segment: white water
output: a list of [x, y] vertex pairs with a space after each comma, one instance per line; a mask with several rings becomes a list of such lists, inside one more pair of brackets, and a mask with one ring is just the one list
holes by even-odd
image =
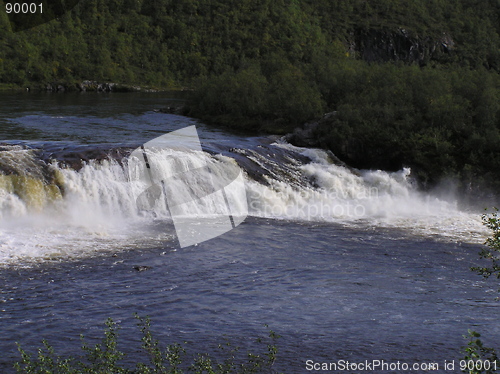
[[[29, 151], [16, 149], [2, 152], [3, 161], [15, 159], [24, 166], [31, 165], [26, 173], [27, 179], [13, 182], [11, 176], [3, 176], [4, 182], [0, 186], [0, 264], [53, 260], [105, 251], [116, 251], [128, 248], [147, 248], [174, 241], [173, 230], [168, 228], [168, 213], [161, 203], [150, 213], [138, 212], [127, 169], [115, 161], [91, 162], [78, 171], [62, 168], [55, 163], [50, 166], [64, 191], [61, 195], [57, 188], [40, 182], [35, 156]], [[312, 185], [292, 185], [286, 178], [278, 175], [266, 186], [245, 178], [249, 214], [260, 217], [306, 221], [330, 222], [369, 227], [392, 227], [402, 229], [411, 234], [463, 242], [482, 242], [487, 234], [481, 223], [479, 214], [460, 211], [455, 203], [417, 192], [409, 181], [409, 170], [392, 173], [380, 171], [353, 171], [330, 162], [326, 153], [319, 150], [295, 148], [285, 143], [276, 146], [300, 152], [314, 160], [309, 164], [293, 166], [294, 172], [313, 182]], [[193, 166], [203, 161], [210, 165], [212, 175], [223, 176], [227, 168], [235, 165], [234, 160], [221, 156], [210, 156], [201, 152], [178, 154]], [[167, 158], [173, 156], [171, 151], [157, 156]]]
[[310, 158], [313, 162], [299, 167], [300, 172], [310, 180], [314, 180], [317, 188], [309, 188], [295, 189], [285, 182], [276, 180], [270, 181], [272, 188], [268, 188], [251, 181], [250, 199], [254, 214], [259, 216], [313, 221], [339, 222], [351, 225], [367, 225], [377, 227], [400, 228], [417, 235], [432, 236], [447, 240], [477, 243], [482, 243], [488, 233], [483, 226], [479, 212], [467, 212], [459, 210], [456, 196], [449, 196], [446, 200], [417, 191], [410, 179], [410, 169], [404, 169], [398, 172], [390, 173], [378, 170], [353, 170], [333, 164], [326, 152], [316, 149], [299, 148], [285, 143], [278, 146], [298, 152]]

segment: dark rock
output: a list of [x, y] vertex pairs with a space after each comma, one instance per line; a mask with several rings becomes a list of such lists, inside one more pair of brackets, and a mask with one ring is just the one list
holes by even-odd
[[401, 61], [408, 64], [416, 63], [423, 66], [431, 60], [437, 60], [443, 53], [450, 53], [453, 49], [455, 44], [451, 36], [445, 33], [438, 38], [433, 38], [429, 36], [422, 37], [403, 28], [395, 31], [394, 30], [359, 29], [353, 32], [349, 44], [349, 49], [351, 54], [358, 54], [364, 61], [376, 62]]
[[[327, 127], [333, 125], [331, 124], [338, 112], [335, 111], [324, 114], [322, 118], [316, 122], [308, 123], [301, 127], [296, 128], [293, 133], [285, 135], [284, 140], [295, 146], [302, 147], [323, 148], [327, 154], [331, 163], [348, 168], [352, 172], [357, 175], [359, 174], [358, 170], [350, 166], [338, 157], [325, 145], [323, 140], [318, 133], [318, 127], [327, 125]], [[345, 139], [345, 140], [340, 149], [340, 153], [349, 157], [345, 160], [352, 160], [349, 158], [355, 158], [362, 153], [363, 144], [353, 138]]]
[[323, 115], [323, 120], [327, 120], [332, 118], [336, 116], [337, 115], [337, 111], [332, 111], [334, 112], [330, 112]]
[[176, 108], [172, 106], [167, 106], [167, 107], [159, 109], [158, 112], [164, 113], [168, 113], [173, 114], [175, 113], [177, 108]]
[[115, 89], [118, 85], [115, 83], [110, 83], [106, 82], [102, 83], [95, 81], [93, 81], [87, 80], [77, 84], [78, 91], [79, 90], [83, 92], [89, 91], [100, 92], [110, 92], [115, 91]]
[[185, 114], [186, 110], [185, 100], [176, 100], [172, 99], [174, 100], [169, 100], [166, 104], [166, 106], [162, 108], [156, 109], [153, 111], [156, 112], [170, 114], [176, 114], [181, 115]]
[[59, 92], [74, 91], [87, 92], [85, 91], [96, 92], [137, 92], [141, 91], [144, 92], [156, 92], [156, 90], [150, 89], [144, 89], [138, 86], [132, 86], [115, 83], [107, 82], [101, 82], [86, 80], [79, 83], [74, 84], [56, 83], [49, 83], [41, 88], [50, 92], [55, 91]]
[[285, 140], [290, 143], [296, 146], [303, 147], [319, 147], [319, 142], [316, 136], [315, 132], [320, 122], [311, 122], [313, 123], [308, 123], [301, 127], [296, 128], [292, 133], [285, 135]]
[[335, 111], [324, 114], [322, 118], [318, 121], [307, 123], [300, 127], [295, 128], [293, 132], [285, 135], [284, 140], [296, 146], [303, 147], [322, 147], [321, 141], [317, 134], [317, 130], [320, 123], [333, 119], [337, 114], [336, 110]]
[[126, 157], [128, 157], [133, 148], [127, 146], [121, 147], [119, 146], [110, 148], [107, 144], [90, 146], [86, 145], [79, 145], [71, 147], [72, 148], [62, 147], [57, 144], [48, 144], [43, 147], [40, 158], [48, 164], [53, 160], [57, 160], [62, 165], [79, 171], [84, 165], [92, 160], [100, 162], [106, 160], [115, 160], [120, 163]]
[[149, 270], [153, 267], [141, 265], [139, 266], [134, 266], [134, 268], [135, 270], [140, 272]]

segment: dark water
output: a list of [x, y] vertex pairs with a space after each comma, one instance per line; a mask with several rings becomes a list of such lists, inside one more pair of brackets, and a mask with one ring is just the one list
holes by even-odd
[[207, 140], [226, 140], [230, 138], [233, 142], [241, 138], [229, 136], [223, 132], [182, 116], [157, 112], [165, 107], [182, 101], [182, 93], [136, 93], [132, 94], [122, 93], [107, 94], [85, 93], [38, 93], [34, 94], [20, 93], [0, 93], [0, 140], [17, 140], [45, 142], [57, 141], [67, 144], [97, 144], [102, 143], [135, 145], [143, 143], [167, 132], [195, 124], [201, 137]]
[[[18, 357], [15, 341], [30, 351], [39, 346], [41, 339], [48, 339], [61, 354], [79, 354], [81, 332], [91, 339], [101, 338], [105, 319], [111, 317], [121, 324], [121, 348], [133, 356], [140, 344], [134, 313], [151, 317], [154, 332], [163, 343], [186, 342], [190, 352], [207, 352], [224, 338], [253, 350], [261, 349], [252, 340], [267, 333], [264, 323], [281, 336], [276, 369], [286, 373], [306, 373], [306, 359], [321, 362], [379, 360], [408, 362], [442, 362], [462, 359], [461, 348], [467, 343], [462, 337], [470, 328], [483, 333], [486, 345], [497, 346], [500, 339], [499, 308], [494, 280], [485, 281], [468, 269], [477, 263], [479, 244], [462, 244], [463, 240], [436, 240], [436, 229], [416, 236], [403, 227], [383, 228], [362, 220], [352, 224], [249, 217], [242, 225], [222, 236], [189, 248], [180, 249], [171, 241], [159, 241], [156, 246], [108, 249], [79, 259], [45, 260], [29, 266], [13, 263], [0, 269], [0, 372], [9, 372]], [[161, 95], [2, 95], [0, 109], [0, 138], [11, 141], [75, 144], [114, 143], [121, 144], [140, 142], [186, 125], [190, 120], [183, 117], [151, 112], [164, 104], [166, 97]], [[251, 140], [226, 134], [200, 126], [205, 138], [242, 145]], [[143, 265], [151, 269], [139, 272], [134, 267]]]
[[[123, 348], [131, 353], [139, 346], [133, 313], [151, 316], [155, 333], [164, 342], [190, 342], [189, 348], [202, 351], [225, 335], [237, 342], [266, 334], [265, 323], [281, 335], [278, 367], [286, 373], [303, 373], [305, 360], [374, 359], [415, 362], [459, 359], [464, 334], [469, 327], [485, 333], [485, 340], [494, 343], [500, 334], [495, 293], [468, 269], [475, 258], [475, 246], [437, 243], [431, 240], [400, 237], [397, 232], [346, 229], [332, 224], [308, 224], [250, 218], [240, 227], [221, 237], [187, 249], [160, 248], [146, 251], [130, 251], [78, 261], [43, 264], [31, 269], [7, 269], [2, 271], [1, 311], [2, 361], [5, 367], [17, 357], [13, 343], [20, 342], [26, 347], [38, 346], [42, 337], [49, 339], [62, 353], [73, 353], [80, 345], [78, 337], [82, 332], [91, 337], [100, 337], [102, 324], [108, 316], [122, 323]], [[139, 272], [133, 268], [139, 265], [151, 266], [151, 270]]]

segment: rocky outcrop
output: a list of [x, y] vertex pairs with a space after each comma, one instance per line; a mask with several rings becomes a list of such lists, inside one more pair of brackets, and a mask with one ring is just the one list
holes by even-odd
[[420, 65], [424, 65], [432, 60], [440, 60], [444, 54], [449, 54], [454, 48], [455, 43], [450, 35], [443, 33], [440, 37], [420, 36], [410, 32], [403, 28], [394, 31], [390, 30], [376, 29], [359, 29], [352, 32], [349, 42], [349, 53], [369, 62], [401, 61], [409, 64], [416, 63]]
[[92, 92], [154, 92], [157, 90], [147, 89], [138, 86], [126, 85], [115, 83], [103, 82], [105, 83], [90, 80], [86, 80], [79, 83], [73, 84], [49, 83], [45, 85], [44, 90], [50, 92], [64, 92], [69, 91]]
[[319, 141], [316, 135], [316, 130], [320, 122], [312, 122], [304, 125], [305, 126], [295, 128], [293, 132], [285, 135], [284, 139], [288, 142], [296, 146], [301, 147], [319, 147], [320, 145]]
[[185, 100], [166, 100], [166, 106], [158, 109], [154, 109], [153, 111], [155, 112], [169, 114], [186, 115], [188, 111]]
[[116, 85], [115, 83], [101, 83], [94, 81], [84, 81], [82, 82], [77, 84], [79, 91], [83, 91], [83, 92], [87, 91], [108, 92], [109, 92], [113, 91]]
[[80, 170], [83, 166], [91, 161], [97, 161], [99, 162], [111, 159], [121, 163], [124, 158], [127, 157], [134, 148], [132, 147], [124, 146], [108, 147], [110, 146], [105, 144], [87, 145], [75, 145], [70, 147], [62, 145], [58, 143], [46, 143], [39, 151], [39, 159], [49, 166], [54, 159], [62, 166], [76, 170]]
[[322, 143], [317, 131], [319, 127], [323, 122], [333, 119], [337, 114], [336, 110], [328, 113], [324, 114], [322, 118], [316, 121], [307, 123], [302, 126], [295, 128], [293, 132], [285, 135], [284, 140], [296, 146], [301, 147], [315, 147], [320, 148], [322, 147]]

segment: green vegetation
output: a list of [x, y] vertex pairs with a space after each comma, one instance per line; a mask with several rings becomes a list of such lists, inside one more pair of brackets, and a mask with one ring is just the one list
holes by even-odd
[[480, 339], [481, 335], [475, 331], [469, 330], [468, 332], [468, 336], [463, 336], [469, 340], [465, 349], [465, 354], [466, 354], [461, 362], [461, 367], [466, 367], [462, 372], [470, 374], [490, 374], [497, 373], [498, 365], [500, 365], [500, 361], [497, 356], [496, 352], [493, 348], [485, 347], [483, 343]]
[[342, 71], [342, 78], [337, 78], [337, 85], [325, 94], [339, 98], [334, 105], [337, 114], [321, 121], [316, 132], [322, 146], [330, 149], [345, 162], [359, 168], [375, 167], [388, 170], [397, 170], [404, 166], [410, 166], [421, 182], [431, 184], [443, 177], [450, 177], [462, 181], [464, 186], [477, 186], [489, 182], [492, 187], [499, 188], [500, 146], [500, 75], [482, 69], [474, 71], [459, 67], [443, 69], [411, 66], [397, 66], [386, 64], [367, 67], [364, 63], [354, 69], [332, 67], [331, 71]]
[[[150, 374], [154, 373], [173, 374], [193, 373], [198, 374], [228, 374], [275, 373], [272, 369], [278, 351], [275, 342], [280, 336], [270, 331], [265, 353], [258, 355], [250, 353], [246, 355], [238, 355], [238, 348], [227, 343], [219, 345], [216, 358], [207, 353], [199, 354], [190, 359], [191, 363], [184, 361], [187, 355], [185, 348], [178, 344], [173, 344], [162, 349], [158, 340], [154, 338], [151, 331], [149, 318], [143, 318], [137, 317], [142, 334], [142, 351], [149, 358], [148, 362], [137, 362], [136, 367], [132, 368], [120, 362], [127, 356], [118, 349], [118, 342], [117, 335], [119, 328], [110, 318], [106, 323], [105, 335], [102, 341], [94, 346], [87, 346], [82, 335], [84, 357], [63, 358], [57, 355], [47, 341], [43, 341], [43, 348], [38, 349], [37, 357], [35, 359], [20, 346], [18, 347], [22, 357], [21, 361], [14, 365], [18, 374], [75, 374], [81, 373], [96, 374], [120, 373], [125, 374]], [[258, 339], [258, 343], [265, 344], [262, 339]], [[143, 355], [136, 352], [134, 357]]]
[[353, 167], [396, 170], [408, 165], [424, 186], [431, 186], [444, 177], [460, 180], [464, 191], [483, 184], [498, 191], [500, 176], [500, 3], [495, 0], [385, 0], [374, 2], [363, 0], [154, 0], [83, 0], [65, 16], [32, 29], [13, 34], [5, 13], [0, 11], [0, 87], [44, 87], [49, 83], [75, 87], [78, 82], [89, 80], [164, 88], [193, 88], [187, 113], [208, 122], [234, 129], [255, 132], [286, 133], [307, 121], [320, 118], [323, 113], [337, 112], [320, 122], [316, 129], [317, 144], [331, 150]]
[[[464, 360], [471, 366], [466, 370], [462, 371], [470, 374], [491, 374], [500, 371], [500, 361], [494, 348], [485, 347], [483, 343], [480, 339], [481, 335], [475, 331], [469, 330], [468, 335], [464, 337], [468, 339], [468, 343], [465, 349], [465, 354]], [[500, 279], [500, 260], [498, 256], [500, 252], [500, 218], [497, 208], [494, 213], [486, 214], [482, 216], [483, 223], [491, 232], [491, 236], [486, 239], [485, 244], [486, 246], [482, 248], [479, 254], [481, 259], [486, 259], [491, 261], [491, 265], [483, 267], [472, 267], [471, 269], [486, 278], [495, 275], [497, 279]], [[496, 365], [484, 365], [485, 362], [490, 363], [496, 362]]]
[[490, 266], [480, 267], [474, 267], [471, 269], [486, 278], [488, 278], [493, 275], [496, 279], [500, 279], [500, 217], [498, 213], [498, 209], [495, 209], [495, 212], [488, 214], [484, 214], [482, 217], [483, 223], [491, 232], [491, 236], [487, 238], [486, 243], [485, 241], [486, 246], [482, 248], [479, 254], [481, 259], [491, 260]]
[[[499, 5], [497, 1], [457, 0], [388, 0], [373, 2], [362, 0], [278, 0], [157, 0], [153, 2], [141, 0], [82, 0], [73, 10], [62, 17], [35, 28], [17, 33], [12, 32], [5, 12], [0, 12], [0, 82], [24, 85], [39, 82], [94, 80], [158, 85], [191, 84], [194, 78], [216, 76], [246, 68], [249, 62], [278, 59], [277, 63], [284, 66], [290, 64], [303, 73], [306, 80], [313, 80], [318, 68], [347, 55], [352, 59], [415, 62], [421, 65], [441, 65], [454, 64], [475, 69], [481, 67], [494, 70], [500, 69]], [[393, 41], [401, 44], [389, 46]]]

